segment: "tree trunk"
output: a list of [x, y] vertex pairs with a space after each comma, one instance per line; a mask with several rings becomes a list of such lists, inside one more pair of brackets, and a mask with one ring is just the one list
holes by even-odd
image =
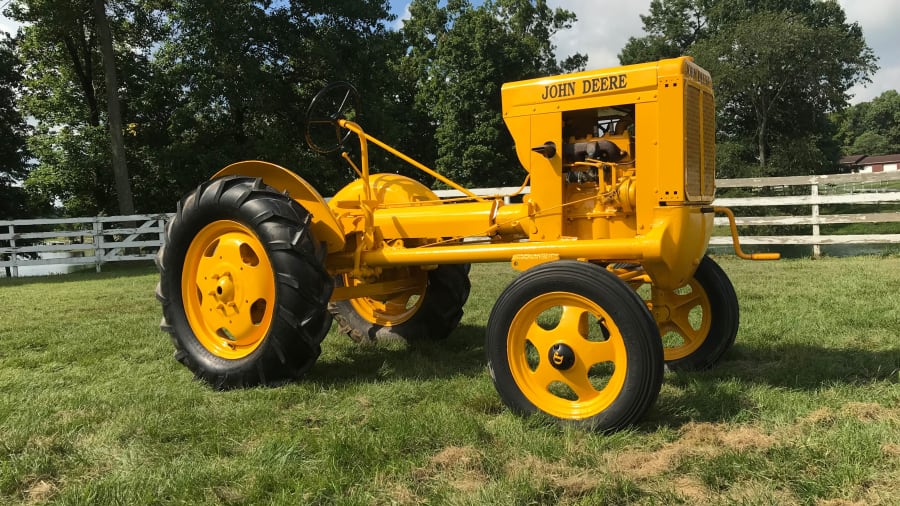
[[105, 0], [94, 0], [93, 4], [104, 69], [107, 97], [108, 118], [111, 146], [113, 170], [120, 214], [125, 215], [134, 214], [134, 206], [125, 154], [121, 120], [121, 114], [118, 95], [118, 87], [112, 41], [106, 10]]
[[758, 140], [759, 160], [761, 168], [765, 169], [767, 166], [767, 139], [766, 141], [767, 133], [767, 118], [763, 116], [758, 127]]

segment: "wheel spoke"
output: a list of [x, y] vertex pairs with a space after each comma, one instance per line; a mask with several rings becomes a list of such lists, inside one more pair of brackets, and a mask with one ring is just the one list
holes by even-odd
[[583, 361], [577, 360], [573, 367], [562, 374], [564, 381], [575, 393], [578, 397], [579, 402], [584, 402], [588, 401], [597, 395], [597, 391], [593, 387], [588, 376], [588, 369]]
[[348, 89], [345, 94], [344, 98], [342, 100], [340, 105], [337, 110], [335, 114], [335, 119], [338, 119], [342, 114], [349, 98], [350, 98], [351, 93], [352, 92]]
[[243, 264], [240, 250], [240, 244], [243, 242], [236, 237], [235, 234], [225, 234], [221, 239], [212, 257], [217, 260], [228, 264], [232, 266]]
[[596, 342], [584, 340], [576, 341], [570, 343], [577, 356], [581, 357], [584, 364], [588, 368], [598, 363], [607, 362], [614, 362], [616, 357], [615, 348], [611, 341]]
[[538, 386], [540, 390], [546, 390], [550, 384], [556, 381], [563, 381], [565, 380], [560, 373], [549, 364], [545, 357], [542, 357], [536, 369], [530, 373], [531, 375], [531, 380]]
[[587, 318], [587, 311], [581, 308], [570, 306], [563, 306], [563, 311], [558, 324], [554, 332], [558, 333], [561, 337], [567, 337], [572, 340], [579, 338], [583, 339], [587, 337], [587, 330], [586, 326]]
[[216, 267], [219, 262], [218, 258], [207, 256], [202, 256], [198, 263], [197, 273], [197, 277], [196, 281], [198, 286], [204, 294], [204, 296], [211, 291], [212, 291], [215, 285], [215, 274], [217, 271]]
[[698, 305], [702, 304], [703, 298], [702, 294], [692, 288], [692, 291], [687, 294], [669, 294], [668, 304], [670, 308], [682, 308], [689, 305], [688, 310]]
[[544, 358], [543, 355], [554, 343], [554, 339], [555, 331], [549, 331], [543, 328], [535, 321], [528, 328], [526, 336], [526, 340], [531, 342], [532, 344], [542, 356], [542, 362]]
[[684, 345], [688, 345], [692, 343], [695, 338], [701, 337], [698, 330], [693, 328], [689, 319], [689, 311], [684, 311], [679, 310], [677, 313], [673, 314], [669, 322], [674, 327], [676, 332], [681, 335], [684, 341]]

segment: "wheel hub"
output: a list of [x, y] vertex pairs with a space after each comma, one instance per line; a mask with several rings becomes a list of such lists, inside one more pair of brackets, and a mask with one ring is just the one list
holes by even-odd
[[217, 300], [222, 303], [228, 303], [234, 300], [235, 287], [234, 282], [229, 274], [227, 273], [219, 278], [216, 284], [215, 294], [214, 295]]
[[551, 365], [556, 369], [562, 371], [570, 369], [575, 364], [575, 354], [573, 349], [564, 343], [556, 343], [549, 349], [548, 356]]
[[276, 287], [272, 267], [263, 244], [251, 229], [237, 222], [221, 220], [209, 224], [196, 234], [185, 256], [185, 264], [182, 276], [182, 296], [191, 327], [198, 341], [213, 354], [224, 359], [239, 359], [248, 356], [263, 342], [271, 325]]

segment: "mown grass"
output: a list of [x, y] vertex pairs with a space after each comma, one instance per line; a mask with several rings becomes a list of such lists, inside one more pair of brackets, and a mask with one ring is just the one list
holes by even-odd
[[198, 382], [172, 358], [171, 344], [157, 326], [161, 313], [152, 293], [157, 277], [149, 268], [0, 282], [0, 503], [120, 504], [900, 504], [900, 256], [751, 263], [718, 258], [737, 288], [743, 318], [737, 344], [720, 367], [707, 373], [667, 374], [660, 398], [643, 422], [632, 429], [607, 436], [560, 428], [510, 414], [500, 402], [484, 369], [483, 329], [494, 300], [514, 273], [504, 264], [473, 267], [473, 289], [461, 327], [444, 342], [357, 347], [340, 335], [329, 335], [321, 358], [305, 381], [281, 387], [217, 392]]

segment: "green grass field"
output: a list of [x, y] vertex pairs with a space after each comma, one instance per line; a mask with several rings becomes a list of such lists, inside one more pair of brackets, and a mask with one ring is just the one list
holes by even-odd
[[667, 373], [659, 400], [639, 426], [608, 436], [549, 426], [510, 414], [498, 399], [484, 366], [484, 327], [493, 302], [513, 273], [506, 264], [473, 266], [473, 290], [461, 327], [444, 342], [357, 347], [342, 335], [328, 335], [322, 356], [305, 381], [281, 387], [217, 392], [193, 380], [189, 371], [173, 360], [169, 338], [157, 329], [161, 311], [152, 294], [158, 276], [148, 266], [40, 279], [0, 279], [0, 503], [7, 504], [751, 504], [900, 504], [900, 256], [751, 263], [727, 257], [717, 259], [734, 281], [743, 313], [737, 343], [719, 369], [702, 373]]

